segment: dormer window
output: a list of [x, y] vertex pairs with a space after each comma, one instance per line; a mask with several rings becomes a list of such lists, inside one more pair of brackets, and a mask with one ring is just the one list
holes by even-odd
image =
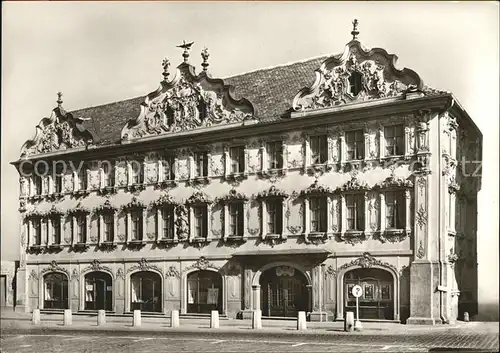
[[316, 164], [323, 164], [327, 162], [327, 139], [326, 135], [321, 135], [319, 136], [311, 136], [310, 138], [311, 160], [311, 164], [315, 165]]
[[268, 169], [282, 169], [283, 167], [283, 143], [280, 141], [272, 141], [274, 142], [269, 142], [266, 147], [267, 153]]
[[350, 89], [350, 93], [354, 96], [358, 95], [362, 89], [362, 76], [359, 72], [355, 71], [354, 71], [349, 78]]
[[243, 173], [245, 168], [245, 156], [244, 154], [245, 152], [243, 147], [231, 147], [229, 151], [230, 153], [231, 169], [231, 173], [235, 174], [239, 173]]

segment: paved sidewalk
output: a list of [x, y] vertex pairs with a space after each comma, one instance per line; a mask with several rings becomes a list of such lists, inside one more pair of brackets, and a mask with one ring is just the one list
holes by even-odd
[[[105, 325], [97, 327], [97, 317], [92, 315], [72, 315], [73, 324], [69, 326], [63, 326], [63, 314], [41, 314], [41, 325], [32, 325], [30, 313], [7, 313], [1, 312], [1, 331], [16, 330], [41, 331], [45, 330], [111, 331], [157, 332], [168, 331], [191, 332], [196, 331], [210, 331], [246, 333], [256, 332], [251, 329], [251, 320], [227, 319], [221, 319], [219, 329], [210, 329], [210, 318], [181, 319], [179, 328], [170, 328], [170, 319], [165, 317], [154, 318], [150, 317], [143, 317], [141, 327], [132, 327], [132, 317], [122, 316], [107, 316]], [[262, 324], [263, 328], [260, 332], [279, 334], [336, 334], [375, 335], [433, 334], [438, 332], [464, 334], [499, 334], [498, 322], [472, 322], [468, 323], [460, 322], [454, 325], [423, 326], [419, 325], [406, 325], [394, 323], [364, 322], [362, 332], [348, 333], [343, 331], [343, 322], [307, 322], [307, 331], [297, 331], [296, 320], [271, 320], [263, 319]]]

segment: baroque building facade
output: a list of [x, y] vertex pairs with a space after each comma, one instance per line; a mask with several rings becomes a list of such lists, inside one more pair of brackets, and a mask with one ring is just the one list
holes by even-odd
[[481, 160], [482, 134], [452, 94], [427, 87], [415, 71], [395, 68], [396, 56], [380, 48], [366, 49], [358, 39], [357, 20], [342, 54], [293, 63], [222, 79], [210, 76], [207, 49], [202, 50], [202, 70], [198, 75], [189, 60], [192, 43], [183, 43], [183, 62], [173, 71], [167, 58], [163, 62], [163, 79], [158, 89], [145, 97], [69, 112], [62, 107], [61, 93], [52, 114], [37, 125], [35, 136], [23, 145], [20, 159], [12, 163], [20, 172], [20, 263], [16, 276], [18, 310], [41, 309], [87, 311], [102, 309], [120, 314], [137, 309], [162, 314], [178, 308], [182, 314], [203, 314], [214, 310], [231, 317], [250, 318], [252, 310], [260, 309], [265, 317], [289, 317], [304, 309], [310, 320], [342, 319], [356, 305], [350, 289], [358, 283], [364, 288], [360, 303], [360, 318], [431, 324], [453, 322], [464, 312], [477, 313], [476, 212], [480, 178], [475, 176], [476, 162]]

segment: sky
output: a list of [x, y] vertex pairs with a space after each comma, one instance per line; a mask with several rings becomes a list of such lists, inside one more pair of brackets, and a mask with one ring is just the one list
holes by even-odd
[[453, 92], [483, 133], [483, 163], [482, 190], [479, 195], [479, 210], [478, 243], [480, 302], [498, 302], [498, 226], [499, 42], [499, 8], [496, 2], [187, 2], [16, 2], [2, 2], [1, 209], [1, 254], [3, 260], [17, 258], [19, 225], [18, 202], [18, 174], [10, 162], [18, 159], [22, 144], [34, 135], [36, 125], [56, 107], [57, 92], [62, 90], [65, 109], [69, 111], [145, 95], [157, 88], [162, 78], [161, 61], [167, 56], [174, 67], [182, 62], [181, 49], [175, 47], [184, 41], [195, 41], [189, 61], [200, 69], [200, 52], [206, 45], [210, 54], [210, 72], [215, 77], [223, 77], [319, 56], [342, 53], [345, 45], [351, 38], [352, 19], [359, 19], [359, 39], [367, 48], [380, 47], [399, 56], [397, 68], [407, 67], [416, 71], [428, 86]]

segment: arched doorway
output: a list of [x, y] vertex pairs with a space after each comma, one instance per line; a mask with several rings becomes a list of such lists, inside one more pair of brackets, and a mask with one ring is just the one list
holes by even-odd
[[222, 313], [222, 276], [217, 272], [205, 270], [201, 270], [192, 273], [187, 276], [187, 313], [209, 313], [213, 310], [216, 310]]
[[131, 310], [140, 310], [146, 312], [161, 312], [162, 302], [161, 304], [162, 298], [161, 279], [160, 275], [154, 272], [143, 271], [141, 272], [137, 272], [131, 275]]
[[387, 271], [376, 268], [359, 268], [347, 272], [344, 277], [344, 300], [345, 312], [351, 311], [356, 312], [356, 299], [352, 294], [352, 289], [355, 285], [359, 285], [363, 288], [363, 293], [359, 300], [359, 313], [360, 319], [375, 319], [390, 320], [394, 319], [394, 283], [393, 276]]
[[85, 275], [85, 310], [103, 310], [112, 311], [112, 280], [111, 276], [107, 273], [103, 272], [92, 272]]
[[309, 295], [307, 289], [307, 280], [301, 272], [290, 266], [277, 266], [267, 270], [260, 276], [261, 294], [261, 305], [262, 315], [266, 316], [285, 317], [296, 317], [298, 311], [307, 311], [308, 307]]
[[69, 309], [68, 292], [68, 278], [65, 274], [61, 273], [53, 272], [54, 273], [49, 273], [44, 276], [44, 309]]

